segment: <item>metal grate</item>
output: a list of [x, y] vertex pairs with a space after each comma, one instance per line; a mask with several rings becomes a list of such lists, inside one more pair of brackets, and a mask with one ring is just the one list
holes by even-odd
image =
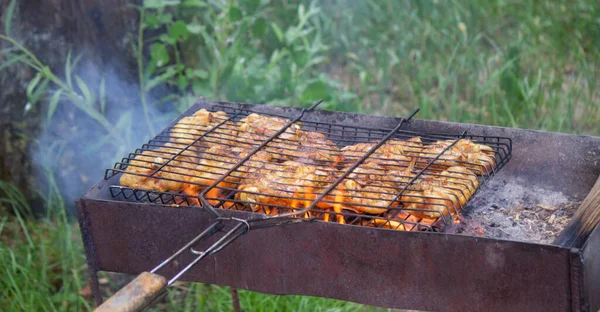
[[217, 208], [251, 211], [261, 214], [314, 219], [330, 222], [405, 230], [437, 230], [450, 223], [477, 191], [509, 161], [513, 142], [507, 138], [461, 134], [420, 133], [402, 130], [402, 126], [415, 114], [403, 119], [395, 129], [379, 129], [304, 120], [305, 110], [298, 116], [288, 116], [260, 113], [260, 118], [276, 118], [263, 124], [247, 119], [256, 118], [255, 112], [242, 106], [219, 102], [209, 116], [207, 112], [199, 112], [197, 117], [185, 117], [173, 126], [168, 128], [105, 173], [105, 180], [119, 175], [121, 185], [110, 185], [112, 197], [182, 207], [203, 206], [218, 216]]

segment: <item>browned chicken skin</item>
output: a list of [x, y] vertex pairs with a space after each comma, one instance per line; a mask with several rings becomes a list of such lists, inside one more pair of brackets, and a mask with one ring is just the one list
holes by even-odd
[[[188, 173], [188, 167], [190, 163], [194, 163], [197, 159], [192, 156], [190, 151], [186, 151], [177, 156], [181, 149], [173, 147], [173, 144], [167, 143], [166, 145], [155, 150], [146, 150], [134, 157], [130, 162], [120, 179], [120, 185], [138, 189], [163, 192], [170, 191], [177, 191], [181, 189], [183, 185], [182, 180], [182, 175]], [[155, 173], [153, 173], [163, 165], [164, 167]], [[171, 160], [174, 156], [176, 158]]]
[[308, 163], [314, 163], [323, 166], [333, 167], [338, 160], [340, 153], [339, 148], [323, 134], [319, 132], [309, 131], [305, 131], [297, 129], [294, 137], [287, 141], [286, 147], [283, 151], [285, 157], [299, 162]]
[[[237, 134], [237, 130], [232, 121], [228, 121], [228, 115], [224, 112], [220, 111], [216, 112], [210, 112], [202, 108], [191, 116], [185, 117], [175, 124], [170, 131], [170, 141], [176, 144], [181, 150], [188, 145], [194, 143], [190, 150], [199, 151], [204, 147], [218, 144], [229, 145], [233, 139], [234, 141]], [[204, 135], [204, 137], [198, 142], [193, 142]], [[213, 130], [217, 126], [219, 127]]]
[[[469, 169], [478, 175], [484, 175], [490, 173], [495, 164], [494, 152], [492, 148], [486, 145], [478, 144], [466, 139], [461, 139], [453, 146], [444, 152], [430, 167], [445, 169], [452, 166], [461, 166]], [[438, 141], [424, 148], [420, 154], [423, 163], [427, 163], [431, 161], [446, 148], [454, 142], [452, 139], [445, 141]]]
[[268, 213], [273, 214], [278, 213], [277, 208], [268, 205], [284, 206], [299, 209], [308, 207], [314, 200], [334, 179], [332, 174], [317, 167], [292, 161], [287, 161], [279, 165], [274, 164], [249, 176], [238, 188], [235, 198], [249, 203], [253, 211]]
[[426, 217], [431, 218], [436, 218], [442, 215], [454, 214], [465, 205], [468, 200], [473, 194], [478, 186], [478, 181], [476, 175], [469, 170], [465, 168], [457, 166], [453, 166], [442, 172], [436, 172], [423, 176], [412, 185], [403, 194], [401, 200], [405, 208], [414, 209], [432, 210], [430, 211], [408, 211], [413, 215], [420, 218]]
[[397, 187], [396, 182], [389, 178], [388, 173], [385, 169], [374, 162], [368, 162], [360, 165], [341, 182], [331, 194], [332, 198], [342, 199], [342, 206], [344, 209], [371, 214], [379, 214], [388, 210], [388, 207], [393, 206], [398, 203], [392, 203], [397, 193]]
[[[237, 127], [238, 131], [237, 136], [237, 142], [241, 144], [235, 148], [240, 153], [246, 150], [251, 150], [275, 134], [288, 124], [290, 120], [282, 118], [258, 115], [254, 113], [240, 120]], [[287, 141], [295, 139], [295, 131], [301, 127], [301, 124], [293, 124], [265, 147], [264, 150], [273, 154], [273, 159], [278, 159], [282, 161], [290, 159], [284, 156], [283, 149], [287, 148]]]
[[[405, 141], [395, 140], [391, 140], [385, 143], [372, 154], [369, 157], [366, 162], [375, 162], [384, 167], [390, 169], [399, 169], [403, 167], [407, 167], [410, 163], [412, 159], [418, 157], [422, 149], [423, 145], [421, 140], [418, 136]], [[377, 144], [375, 143], [360, 143], [342, 148], [342, 155], [344, 158], [346, 164], [352, 164], [358, 160], [367, 152]]]

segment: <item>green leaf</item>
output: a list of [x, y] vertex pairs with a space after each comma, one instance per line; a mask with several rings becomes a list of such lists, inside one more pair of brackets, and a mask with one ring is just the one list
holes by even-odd
[[165, 72], [160, 75], [155, 77], [147, 82], [144, 88], [144, 91], [148, 92], [149, 91], [160, 84], [165, 82], [169, 79], [176, 75], [179, 72], [173, 67], [168, 67]]
[[243, 14], [241, 10], [238, 8], [233, 6], [229, 8], [229, 16], [231, 21], [238, 21], [242, 19], [243, 18]]
[[151, 47], [151, 54], [152, 60], [156, 63], [157, 67], [160, 67], [169, 63], [169, 56], [167, 50], [163, 44], [159, 43], [153, 43]]
[[279, 42], [284, 43], [284, 35], [282, 31], [277, 24], [273, 22], [271, 25]]
[[39, 85], [35, 90], [32, 96], [32, 100], [31, 103], [33, 104], [38, 102], [42, 97], [46, 89], [49, 82], [50, 81], [46, 78], [44, 78]]
[[179, 90], [183, 91], [187, 88], [188, 84], [188, 80], [186, 79], [184, 75], [180, 75], [177, 82]]
[[63, 90], [59, 89], [60, 90], [55, 91], [53, 95], [50, 100], [47, 115], [47, 119], [50, 120], [53, 116], [56, 110], [62, 94]]
[[159, 18], [160, 23], [165, 24], [166, 24], [172, 21], [173, 15], [169, 13], [165, 13], [165, 14], [160, 15]]
[[145, 8], [156, 9], [163, 8], [169, 6], [174, 6], [180, 4], [180, 0], [144, 0], [143, 5]]
[[[33, 97], [33, 92], [36, 87], [40, 81], [42, 77], [42, 73], [38, 73], [29, 83], [27, 87], [26, 92], [27, 99], [31, 101], [31, 100]], [[30, 104], [34, 104], [36, 103], [32, 103]]]
[[207, 5], [205, 1], [197, 0], [184, 0], [181, 4], [181, 6], [190, 7], [206, 7]]
[[160, 35], [159, 36], [159, 41], [166, 43], [170, 45], [175, 45], [177, 42], [176, 38], [173, 38], [171, 37], [167, 34], [162, 34]]
[[8, 6], [5, 15], [5, 19], [4, 23], [5, 29], [5, 34], [8, 36], [10, 32], [10, 29], [12, 17], [16, 3], [16, 0], [12, 0]]
[[73, 51], [69, 50], [67, 56], [67, 58], [65, 64], [65, 75], [67, 83], [67, 84], [71, 89], [73, 88], [71, 75], [76, 65], [79, 60], [81, 55], [76, 57], [74, 62], [73, 60], [73, 63], [71, 59], [72, 57], [72, 52]]
[[327, 96], [327, 87], [324, 82], [320, 81], [315, 81], [307, 86], [304, 90], [301, 96], [300, 100], [303, 102], [308, 103], [316, 101], [320, 99], [325, 99]]
[[251, 30], [255, 37], [262, 37], [266, 34], [267, 28], [267, 23], [266, 19], [262, 18], [257, 18], [254, 22], [251, 27]]
[[105, 113], [106, 103], [106, 93], [105, 78], [104, 75], [101, 79], [99, 92], [100, 100], [100, 110], [103, 115]]
[[171, 38], [175, 40], [184, 40], [188, 38], [189, 34], [189, 32], [187, 26], [184, 21], [180, 20], [179, 20], [171, 24], [168, 28], [168, 33]]
[[200, 34], [206, 28], [202, 25], [197, 23], [190, 23], [192, 24], [187, 24], [187, 28], [190, 33], [195, 34]]
[[115, 130], [120, 133], [122, 133], [126, 131], [131, 126], [132, 122], [132, 112], [133, 111], [129, 110], [122, 113], [115, 125]]
[[23, 55], [14, 55], [9, 58], [5, 61], [1, 63], [0, 64], [0, 71], [9, 66], [20, 61], [23, 61], [27, 59], [28, 58], [27, 55], [21, 54]]
[[146, 27], [150, 28], [155, 29], [161, 26], [161, 23], [157, 14], [150, 13], [146, 13], [144, 16], [145, 19], [144, 22], [146, 25]]
[[76, 83], [81, 92], [82, 92], [84, 100], [85, 100], [85, 104], [90, 107], [93, 106], [93, 105], [95, 101], [93, 95], [89, 89], [86, 84], [80, 77], [76, 75], [75, 78]]
[[192, 70], [192, 75], [201, 79], [208, 79], [209, 75], [205, 70], [199, 69], [194, 69], [196, 70]]

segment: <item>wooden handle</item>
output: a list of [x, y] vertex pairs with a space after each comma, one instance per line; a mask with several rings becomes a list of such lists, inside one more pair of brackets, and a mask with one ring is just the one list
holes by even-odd
[[106, 301], [95, 309], [96, 312], [134, 312], [143, 311], [162, 295], [166, 293], [167, 281], [165, 278], [159, 275], [147, 272], [143, 272], [128, 284], [116, 293]]

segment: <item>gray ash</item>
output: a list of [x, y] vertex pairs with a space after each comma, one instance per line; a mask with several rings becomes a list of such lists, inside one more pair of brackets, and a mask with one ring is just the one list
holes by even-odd
[[445, 232], [510, 240], [550, 244], [567, 225], [580, 203], [559, 192], [550, 191], [515, 180], [504, 180], [496, 178], [489, 181], [471, 201], [457, 223], [447, 228]]

